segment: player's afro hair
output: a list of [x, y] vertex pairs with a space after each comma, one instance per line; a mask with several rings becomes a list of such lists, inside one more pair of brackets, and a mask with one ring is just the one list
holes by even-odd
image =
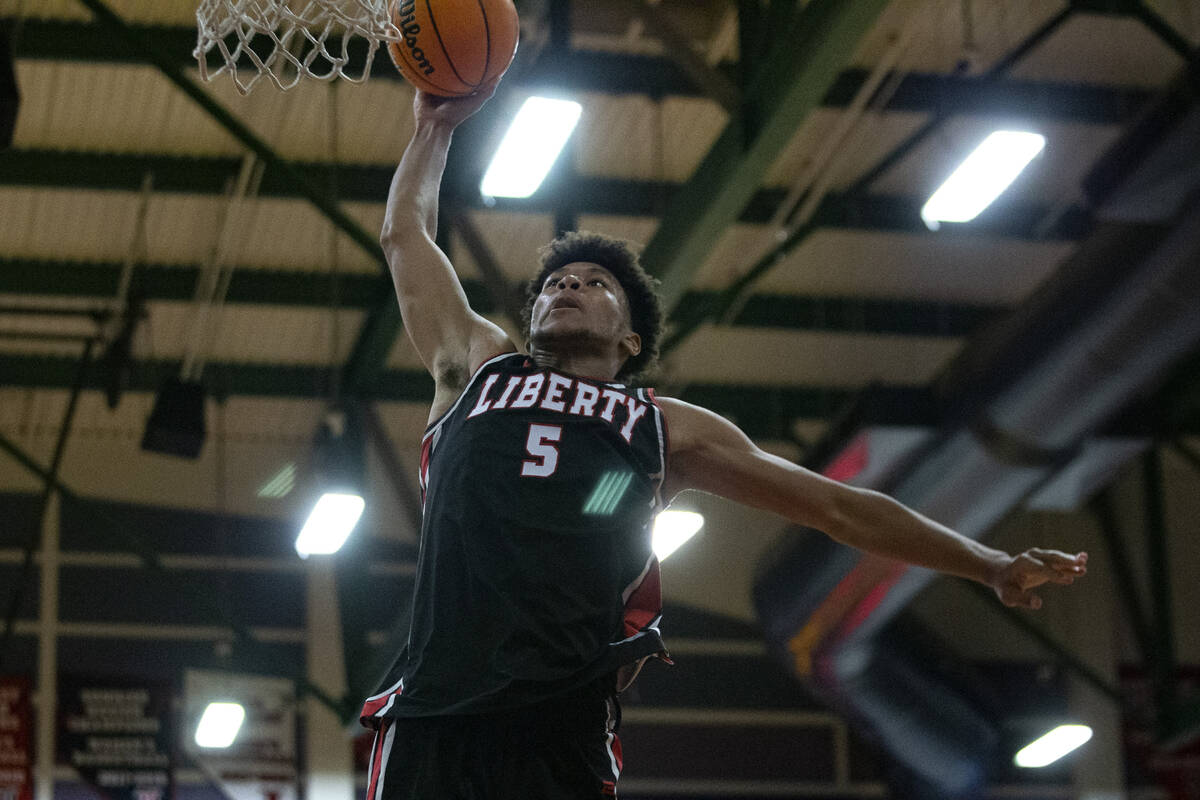
[[629, 242], [593, 232], [579, 231], [565, 233], [541, 248], [539, 273], [526, 285], [526, 302], [523, 311], [524, 335], [529, 336], [533, 306], [545, 280], [552, 272], [568, 264], [582, 262], [598, 264], [606, 269], [618, 280], [628, 300], [632, 330], [641, 338], [641, 352], [624, 362], [616, 377], [631, 383], [647, 376], [656, 364], [663, 330], [663, 311], [656, 289], [659, 282], [644, 270], [633, 247]]

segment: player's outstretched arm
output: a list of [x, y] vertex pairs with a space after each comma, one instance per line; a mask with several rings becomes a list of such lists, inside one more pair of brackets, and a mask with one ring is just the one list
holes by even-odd
[[467, 378], [485, 359], [514, 347], [502, 329], [475, 313], [469, 306], [464, 292], [450, 261], [435, 243], [439, 190], [454, 129], [484, 104], [495, 89], [494, 83], [465, 98], [439, 98], [418, 91], [414, 103], [415, 131], [391, 183], [381, 238], [394, 283], [404, 323], [420, 358], [436, 380], [439, 394], [434, 407], [444, 403], [445, 395], [456, 395]]
[[1072, 555], [1056, 551], [1035, 549], [1013, 556], [969, 539], [925, 517], [881, 493], [847, 486], [762, 451], [737, 427], [710, 411], [665, 397], [660, 401], [670, 429], [670, 470], [666, 488], [671, 494], [690, 488], [720, 495], [753, 507], [777, 513], [795, 522], [824, 532], [837, 541], [869, 553], [968, 578], [992, 587], [1006, 605], [1039, 608], [1042, 600], [1032, 590], [1045, 583], [1069, 584], [1086, 572], [1087, 553]]

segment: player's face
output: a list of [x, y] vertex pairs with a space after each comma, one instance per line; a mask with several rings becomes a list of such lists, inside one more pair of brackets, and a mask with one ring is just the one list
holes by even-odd
[[630, 319], [627, 299], [621, 285], [607, 269], [594, 263], [576, 262], [562, 267], [548, 275], [533, 306], [531, 318], [531, 339], [583, 337], [617, 342], [630, 333]]

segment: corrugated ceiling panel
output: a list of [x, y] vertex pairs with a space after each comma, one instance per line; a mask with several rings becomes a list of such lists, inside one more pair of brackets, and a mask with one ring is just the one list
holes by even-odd
[[[206, 419], [209, 435], [216, 436], [223, 430], [227, 441], [256, 442], [294, 442], [309, 445], [326, 404], [321, 400], [235, 396], [225, 400], [223, 414], [218, 403], [210, 398], [206, 410]], [[110, 409], [102, 392], [88, 391], [81, 393], [72, 428], [72, 435], [87, 438], [140, 438], [156, 399], [152, 393], [124, 392], [116, 408]], [[34, 390], [0, 389], [0, 431], [26, 439], [56, 436], [59, 430], [69, 396], [66, 390]]]
[[[246, 239], [237, 262], [272, 268], [311, 271], [326, 271], [334, 258], [330, 243], [334, 230], [331, 222], [307, 201], [267, 198], [256, 202], [253, 219], [247, 219], [252, 234]], [[344, 233], [336, 233], [338, 267], [339, 271], [366, 274], [380, 274], [383, 266]], [[343, 211], [360, 225], [371, 241], [375, 240], [382, 225], [384, 207], [381, 203], [342, 203]]]
[[[0, 353], [39, 356], [67, 357], [78, 358], [82, 356], [84, 346], [82, 342], [62, 341], [43, 341], [21, 337], [15, 338], [0, 336]], [[6, 330], [9, 326], [8, 321], [0, 321], [0, 330]]]
[[128, 253], [133, 234], [138, 197], [135, 193], [2, 187], [0, 191], [0, 218], [6, 223], [0, 227], [0, 253], [10, 257], [31, 257], [85, 260], [103, 259], [120, 260]]
[[[1169, 81], [1183, 67], [1183, 60], [1143, 24], [1133, 18], [1082, 13], [1073, 15], [1053, 36], [1025, 57], [1012, 71], [1012, 76], [1021, 78], [1122, 86], [1157, 87]], [[1194, 4], [1196, 14], [1200, 14], [1200, 5]]]
[[[1009, 305], [1018, 303], [1049, 274], [1074, 250], [1072, 243], [1017, 241], [987, 237], [941, 236], [934, 234], [904, 234], [841, 230], [821, 230], [814, 233], [756, 281], [753, 291], [816, 296], [926, 299], [931, 301]], [[697, 288], [721, 289], [746, 272], [775, 241], [766, 226], [736, 225], [727, 230], [692, 285]]]
[[574, 148], [577, 170], [583, 174], [645, 180], [685, 181], [690, 176], [724, 128], [727, 117], [715, 102], [699, 98], [667, 97], [659, 103], [645, 96], [585, 94], [583, 98], [585, 117], [575, 135]]
[[[822, 183], [828, 181], [832, 191], [843, 189], [885, 157], [928, 119], [924, 114], [896, 112], [882, 113], [870, 112], [860, 117], [845, 135], [834, 137], [846, 111], [824, 108], [816, 110], [809, 115], [780, 154], [765, 178], [764, 185], [791, 188], [799, 176], [811, 170], [811, 162], [825, 152], [831, 142], [836, 142], [818, 174]], [[813, 181], [810, 175], [806, 185], [811, 186]]]
[[671, 381], [738, 384], [805, 385], [841, 388], [858, 388], [875, 381], [890, 385], [925, 386], [962, 345], [959, 340], [875, 335], [851, 335], [721, 327], [708, 327], [699, 330], [670, 355], [668, 366]]
[[635, 245], [642, 247], [652, 238], [658, 227], [660, 221], [654, 218], [601, 215], [580, 215], [578, 219], [578, 226], [580, 230], [594, 231], [629, 241]]
[[725, 229], [705, 261], [700, 267], [692, 281], [692, 288], [711, 289], [723, 288], [750, 269], [758, 258], [777, 241], [765, 225], [754, 225], [734, 224]]
[[[490, 250], [492, 257], [511, 280], [527, 280], [533, 278], [538, 262], [538, 249], [554, 238], [554, 219], [548, 215], [542, 215], [492, 211], [470, 211], [470, 217]], [[452, 238], [450, 257], [460, 275], [473, 278], [480, 275], [477, 263], [457, 235]]]
[[[0, 252], [8, 257], [114, 261], [125, 260], [133, 247], [140, 197], [137, 193], [88, 190], [33, 189], [16, 187], [0, 189]], [[246, 203], [234, 224], [229, 260], [236, 265], [305, 271], [328, 271], [334, 256], [331, 250], [332, 224], [305, 200], [267, 198]], [[228, 200], [214, 196], [171, 194], [153, 194], [147, 210], [145, 259], [155, 263], [196, 264], [209, 258], [218, 238], [220, 220]], [[337, 266], [342, 272], [372, 274], [382, 271], [381, 265], [344, 234], [337, 233]], [[357, 221], [372, 240], [382, 223], [383, 203], [348, 203], [343, 205], [346, 214]]]
[[[342, 164], [397, 163], [412, 134], [412, 89], [406, 82], [377, 79], [361, 85], [340, 81], [326, 83], [315, 80], [304, 80], [285, 93], [265, 84], [245, 96], [239, 95], [229, 76], [221, 76], [205, 85], [211, 95], [288, 159], [306, 161], [332, 161], [334, 153]], [[199, 81], [199, 72], [192, 72], [193, 80]]]
[[1074, 244], [1060, 242], [1024, 242], [989, 238], [877, 233], [829, 230], [816, 232], [755, 286], [760, 291], [828, 296], [896, 298], [949, 302], [1012, 305], [1019, 303], [1072, 252]]
[[899, 68], [906, 71], [933, 72], [951, 72], [965, 65], [972, 73], [985, 70], [1017, 47], [1038, 28], [1068, 5], [1064, 0], [1006, 0], [1002, 2], [977, 2], [965, 3], [960, 0], [897, 0], [884, 11], [877, 23], [856, 48], [852, 61], [855, 65], [869, 67], [879, 62], [895, 40], [909, 37], [899, 62]]
[[[17, 67], [23, 103], [14, 135], [15, 146], [31, 148], [221, 156], [240, 155], [246, 148], [208, 114], [152, 66], [18, 60]], [[229, 80], [219, 79], [204, 85], [194, 69], [189, 76], [284, 158], [303, 161], [330, 161], [335, 151], [341, 163], [397, 163], [412, 133], [412, 88], [400, 81], [375, 80], [363, 85], [304, 81], [285, 94], [269, 87], [241, 97]]]
[[[216, 333], [207, 348], [208, 360], [222, 362], [326, 365], [334, 362], [345, 363], [364, 315], [363, 311], [342, 309], [337, 312], [336, 357], [335, 352], [334, 314], [330, 309], [292, 308], [238, 304], [226, 306], [221, 310]], [[149, 318], [143, 325], [144, 338], [149, 339], [135, 350], [138, 357], [179, 358], [200, 338], [191, 303], [156, 302], [148, 304]]]
[[[123, 19], [144, 24], [195, 25], [195, 0], [106, 0], [106, 5]], [[0, 15], [23, 15], [38, 18], [53, 18], [90, 20], [92, 16], [85, 6], [75, 0], [0, 0]]]
[[648, 97], [633, 95], [606, 95], [587, 93], [578, 98], [585, 108], [571, 144], [577, 171], [583, 174], [646, 180], [653, 179], [663, 174], [662, 154], [658, 145], [661, 141], [663, 120], [660, 115], [661, 106]]
[[702, 98], [673, 96], [663, 99], [664, 137], [664, 161], [663, 180], [681, 182], [689, 179], [727, 125], [728, 117], [725, 111], [714, 101]]
[[[418, 356], [410, 338], [405, 331], [401, 330], [393, 344], [385, 361], [385, 369], [425, 371], [425, 366]], [[514, 343], [520, 346], [524, 339], [523, 332], [519, 330], [504, 317], [492, 314], [484, 317], [503, 329]]]

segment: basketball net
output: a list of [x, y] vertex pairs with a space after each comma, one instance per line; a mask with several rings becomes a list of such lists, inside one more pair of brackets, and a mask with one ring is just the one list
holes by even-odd
[[[281, 90], [287, 91], [305, 76], [328, 82], [339, 77], [360, 84], [369, 76], [375, 53], [381, 41], [397, 41], [401, 37], [390, 17], [389, 0], [200, 0], [197, 10], [198, 38], [194, 54], [203, 80], [208, 81], [228, 70], [239, 92], [244, 95], [265, 75]], [[357, 36], [367, 41], [365, 60], [360, 56], [352, 61], [349, 42]], [[214, 68], [208, 63], [209, 53], [215, 48], [225, 62]]]

